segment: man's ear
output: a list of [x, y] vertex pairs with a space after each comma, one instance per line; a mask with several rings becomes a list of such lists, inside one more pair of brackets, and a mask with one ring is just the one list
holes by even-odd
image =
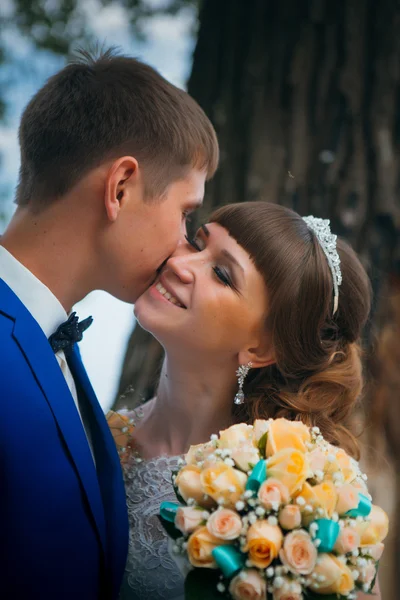
[[139, 167], [138, 162], [133, 156], [125, 156], [115, 161], [111, 166], [106, 176], [104, 201], [107, 217], [109, 221], [114, 222], [117, 218], [121, 209], [127, 200], [129, 195], [129, 191], [138, 178], [139, 172]]
[[258, 345], [255, 345], [240, 352], [238, 356], [239, 365], [247, 364], [251, 362], [252, 364], [252, 368], [260, 368], [268, 366], [276, 362], [274, 351], [271, 343], [262, 342]]

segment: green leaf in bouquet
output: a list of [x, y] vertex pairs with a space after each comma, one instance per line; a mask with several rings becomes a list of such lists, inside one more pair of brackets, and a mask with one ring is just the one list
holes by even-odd
[[347, 600], [347, 597], [339, 594], [332, 594], [326, 595], [318, 594], [315, 592], [310, 591], [312, 590], [306, 590], [304, 594], [304, 600]]
[[224, 596], [217, 590], [217, 586], [220, 581], [220, 575], [219, 571], [207, 569], [194, 568], [187, 576], [185, 582], [185, 600], [221, 600]]
[[187, 504], [183, 497], [180, 494], [178, 488], [175, 484], [174, 479], [175, 481], [175, 478], [179, 472], [179, 470], [175, 470], [177, 471], [172, 471], [172, 485], [177, 499], [182, 505], [186, 506]]
[[262, 458], [266, 459], [266, 449], [268, 434], [268, 432], [265, 432], [261, 437], [258, 442], [258, 449]]

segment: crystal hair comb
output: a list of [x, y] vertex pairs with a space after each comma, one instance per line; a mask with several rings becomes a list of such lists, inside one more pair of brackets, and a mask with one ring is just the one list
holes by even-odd
[[311, 215], [303, 218], [309, 229], [314, 232], [327, 259], [331, 271], [334, 291], [333, 314], [335, 314], [338, 308], [339, 290], [338, 289], [342, 282], [342, 275], [340, 267], [340, 258], [337, 251], [337, 236], [331, 233], [330, 224], [330, 220], [318, 218]]

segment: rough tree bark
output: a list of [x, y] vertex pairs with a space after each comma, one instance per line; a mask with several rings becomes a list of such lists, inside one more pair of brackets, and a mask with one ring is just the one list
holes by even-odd
[[[400, 273], [400, 205], [398, 200], [400, 183], [400, 8], [398, 0], [279, 0], [204, 0], [200, 13], [200, 28], [188, 90], [200, 103], [215, 125], [221, 146], [221, 165], [215, 177], [208, 185], [204, 205], [198, 216], [201, 221], [218, 205], [255, 199], [281, 203], [302, 213], [331, 218], [333, 230], [348, 239], [360, 255], [371, 276], [376, 299], [387, 284], [387, 276]], [[157, 368], [161, 359], [161, 348], [137, 326], [130, 341], [121, 379], [120, 393], [131, 385], [135, 390], [115, 405], [134, 403], [153, 394]], [[392, 410], [400, 421], [400, 398], [393, 397]]]

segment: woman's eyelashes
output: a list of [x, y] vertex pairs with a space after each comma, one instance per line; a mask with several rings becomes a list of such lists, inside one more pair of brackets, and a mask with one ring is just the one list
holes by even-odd
[[[227, 272], [223, 269], [218, 266], [214, 266], [213, 269], [214, 272], [220, 281], [225, 285], [234, 288], [233, 284]], [[190, 238], [186, 235], [185, 238], [190, 246], [200, 252], [205, 248], [202, 248], [196, 238]]]

